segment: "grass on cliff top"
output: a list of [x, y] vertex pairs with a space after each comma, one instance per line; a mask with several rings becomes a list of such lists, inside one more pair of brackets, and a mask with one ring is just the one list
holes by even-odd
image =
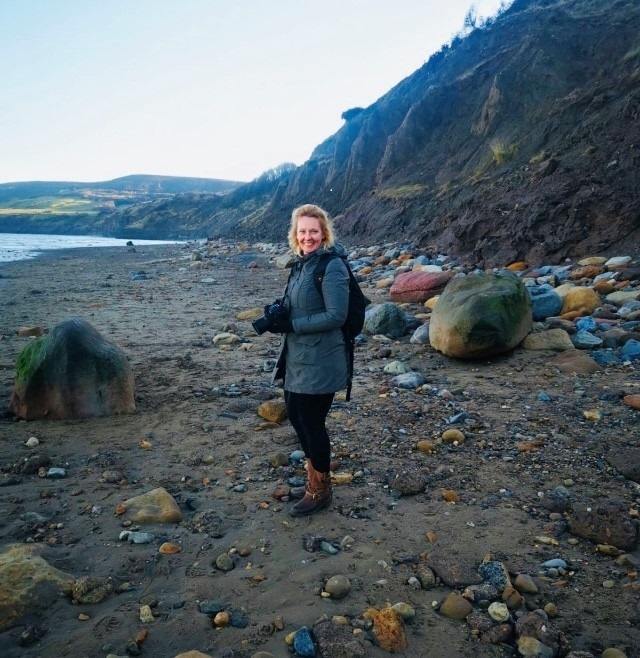
[[38, 197], [34, 198], [8, 201], [0, 204], [0, 215], [19, 215], [23, 214], [36, 215], [42, 214], [51, 215], [60, 215], [98, 213], [102, 208], [100, 204], [95, 202], [94, 200], [69, 197]]

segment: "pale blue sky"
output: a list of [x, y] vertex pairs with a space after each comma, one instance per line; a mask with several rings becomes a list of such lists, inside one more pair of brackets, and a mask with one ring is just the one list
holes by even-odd
[[462, 28], [465, 15], [473, 3], [481, 15], [492, 15], [500, 5], [500, 0], [173, 0], [0, 0], [0, 182], [31, 180], [101, 181], [130, 174], [154, 174], [248, 180], [283, 162], [304, 163], [317, 145], [341, 127], [341, 112], [355, 106], [368, 106], [417, 68]]

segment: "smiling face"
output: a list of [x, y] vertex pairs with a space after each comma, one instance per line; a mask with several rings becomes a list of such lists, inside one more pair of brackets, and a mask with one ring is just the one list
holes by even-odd
[[325, 237], [321, 227], [319, 219], [315, 217], [302, 216], [297, 219], [296, 234], [297, 240], [303, 254], [307, 255], [316, 251], [322, 244]]

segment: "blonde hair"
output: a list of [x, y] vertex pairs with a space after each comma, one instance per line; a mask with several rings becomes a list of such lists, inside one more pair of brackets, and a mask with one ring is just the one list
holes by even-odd
[[299, 256], [302, 256], [303, 252], [297, 239], [297, 228], [298, 220], [302, 217], [310, 217], [318, 219], [323, 235], [321, 246], [325, 248], [332, 246], [335, 242], [335, 236], [332, 224], [326, 211], [316, 205], [310, 204], [305, 204], [294, 209], [291, 216], [291, 220], [290, 229], [288, 235], [288, 240], [291, 250]]

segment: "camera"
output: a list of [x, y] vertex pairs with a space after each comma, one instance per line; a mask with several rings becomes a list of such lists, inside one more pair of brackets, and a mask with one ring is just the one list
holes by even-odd
[[258, 335], [261, 335], [270, 329], [275, 321], [279, 318], [286, 317], [287, 313], [281, 299], [276, 299], [275, 302], [264, 307], [264, 315], [252, 322], [252, 326]]

